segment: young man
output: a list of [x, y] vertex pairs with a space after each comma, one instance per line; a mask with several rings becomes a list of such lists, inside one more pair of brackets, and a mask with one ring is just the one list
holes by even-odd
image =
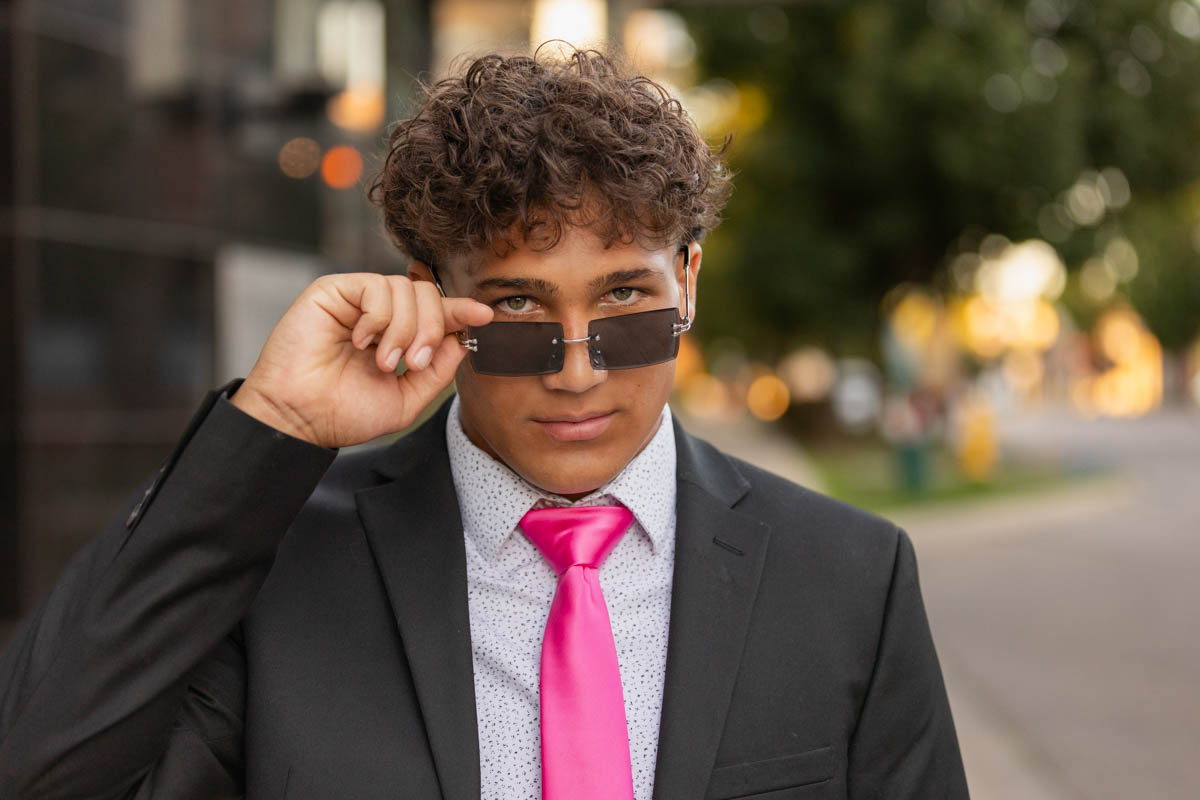
[[[921, 599], [912, 544], [894, 525], [726, 456], [682, 430], [667, 408], [678, 338], [696, 314], [703, 234], [715, 224], [730, 178], [676, 102], [648, 79], [625, 76], [600, 54], [581, 51], [566, 60], [487, 56], [432, 88], [414, 117], [396, 126], [374, 194], [396, 244], [412, 259], [407, 277], [340, 273], [314, 281], [278, 322], [248, 376], [209, 393], [175, 451], [119, 517], [81, 552], [0, 658], [0, 797], [548, 798], [967, 798], [954, 728]], [[407, 426], [454, 380], [458, 393], [412, 433], [389, 446], [339, 455], [337, 450]]]

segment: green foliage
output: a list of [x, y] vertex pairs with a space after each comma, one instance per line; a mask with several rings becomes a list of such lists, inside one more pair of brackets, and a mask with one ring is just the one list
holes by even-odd
[[[1177, 347], [1200, 332], [1200, 259], [1193, 234], [1200, 207], [1191, 188], [1200, 174], [1200, 47], [1172, 26], [1173, 0], [1107, 0], [1103, 4], [1049, 0], [1005, 4], [997, 0], [814, 0], [764, 12], [740, 4], [678, 7], [698, 45], [699, 83], [716, 77], [762, 89], [770, 104], [762, 126], [734, 133], [730, 159], [738, 175], [724, 225], [710, 236], [706, 249], [700, 334], [712, 338], [734, 334], [768, 358], [795, 341], [817, 341], [841, 355], [874, 353], [880, 298], [902, 280], [940, 281], [964, 231], [996, 232], [1015, 240], [1050, 237], [1069, 267], [1075, 270], [1117, 232], [1131, 239], [1141, 257], [1141, 270], [1124, 291], [1168, 347]], [[1116, 166], [1128, 177], [1133, 200], [1094, 225], [1047, 230], [1044, 211], [1087, 170]]]

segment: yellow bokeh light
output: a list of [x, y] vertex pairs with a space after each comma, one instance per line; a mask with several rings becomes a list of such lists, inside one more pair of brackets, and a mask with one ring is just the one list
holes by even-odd
[[694, 343], [690, 335], [686, 334], [680, 337], [678, 353], [675, 362], [675, 373], [673, 386], [677, 389], [684, 385], [692, 377], [704, 369], [703, 359], [698, 347]]
[[1059, 332], [1059, 319], [1053, 305], [1041, 298], [1037, 298], [1032, 301], [1008, 305], [1001, 310], [1005, 320], [1004, 327], [1008, 346], [1020, 349], [1046, 350], [1054, 344]]
[[923, 291], [917, 290], [908, 290], [892, 310], [891, 319], [892, 328], [900, 342], [915, 350], [923, 349], [928, 343], [936, 326], [940, 309], [936, 301]]
[[1191, 376], [1189, 383], [1189, 389], [1193, 399], [1200, 406], [1200, 338], [1198, 338], [1195, 344], [1191, 347], [1188, 368], [1188, 372]]
[[297, 179], [307, 178], [315, 172], [321, 163], [321, 154], [320, 147], [313, 139], [305, 137], [297, 137], [286, 142], [280, 149], [278, 156], [278, 162], [281, 170], [286, 176]]
[[382, 87], [376, 86], [361, 86], [346, 89], [331, 97], [326, 106], [326, 113], [332, 123], [346, 130], [363, 133], [372, 132], [382, 124], [385, 116], [385, 99]]
[[1140, 322], [1134, 313], [1125, 309], [1116, 309], [1107, 313], [1096, 323], [1096, 334], [1101, 352], [1112, 361], [1118, 364], [1132, 362], [1138, 353], [1142, 332]]
[[772, 421], [777, 419], [785, 413], [790, 403], [790, 395], [786, 384], [776, 376], [772, 374], [759, 375], [750, 385], [746, 397], [747, 407], [753, 415], [765, 421]]
[[1049, 349], [1057, 339], [1060, 331], [1060, 323], [1058, 314], [1054, 306], [1045, 299], [1040, 298], [1035, 301], [1033, 315], [1029, 325], [1024, 331], [1025, 342], [1030, 346], [1039, 350]]
[[738, 100], [734, 117], [734, 126], [740, 133], [744, 135], [760, 127], [768, 118], [770, 114], [770, 101], [766, 92], [760, 87], [754, 84], [743, 83], [738, 85]]
[[836, 366], [828, 353], [819, 347], [810, 346], [799, 349], [791, 353], [779, 364], [778, 373], [784, 381], [792, 395], [797, 401], [812, 402], [824, 399], [830, 392], [836, 378]]
[[978, 294], [967, 299], [962, 309], [963, 325], [967, 347], [977, 355], [984, 358], [992, 358], [1001, 354], [1006, 346], [1004, 321], [991, 304]]
[[1006, 303], [1032, 300], [1040, 296], [1054, 301], [1060, 296], [1066, 284], [1066, 270], [1053, 245], [1038, 239], [1031, 239], [1023, 242], [995, 247], [995, 254], [985, 256], [981, 265], [975, 273], [976, 289], [994, 303]]
[[1131, 309], [1122, 307], [1109, 310], [1098, 320], [1094, 332], [1099, 350], [1114, 366], [1076, 387], [1077, 391], [1083, 397], [1076, 397], [1077, 407], [1090, 409], [1093, 413], [1116, 417], [1140, 416], [1156, 408], [1162, 401], [1163, 363], [1162, 349], [1156, 337], [1148, 331], [1139, 316]]
[[1022, 349], [1044, 351], [1052, 347], [1060, 335], [1060, 320], [1055, 306], [1044, 298], [1034, 297], [1023, 301], [997, 304], [978, 294], [953, 303], [950, 308], [951, 329], [960, 343], [977, 356], [986, 359], [994, 358], [1011, 349]]
[[602, 46], [607, 36], [607, 6], [604, 0], [535, 0], [531, 13], [530, 40], [535, 46], [552, 39], [561, 39], [579, 47]]
[[687, 412], [697, 417], [710, 419], [728, 417], [731, 405], [730, 392], [725, 383], [715, 376], [704, 372], [693, 374], [683, 385], [681, 391], [683, 405]]
[[980, 399], [969, 396], [960, 405], [957, 418], [959, 429], [958, 444], [956, 452], [960, 468], [971, 481], [982, 482], [988, 480], [994, 474], [999, 455], [994, 416], [989, 406]]

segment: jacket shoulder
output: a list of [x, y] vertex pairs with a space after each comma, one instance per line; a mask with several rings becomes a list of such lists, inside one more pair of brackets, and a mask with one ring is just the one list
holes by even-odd
[[716, 448], [705, 441], [706, 446], [727, 460], [749, 485], [747, 491], [734, 505], [734, 509], [763, 521], [771, 527], [774, 547], [815, 549], [834, 562], [847, 561], [861, 565], [865, 562], [878, 562], [880, 567], [889, 571], [904, 532], [893, 522], [884, 517], [790, 480]]

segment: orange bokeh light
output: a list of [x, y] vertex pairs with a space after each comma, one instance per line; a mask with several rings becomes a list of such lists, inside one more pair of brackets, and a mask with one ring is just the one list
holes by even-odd
[[790, 395], [786, 385], [781, 379], [772, 374], [765, 374], [756, 378], [749, 387], [746, 401], [749, 409], [753, 415], [765, 421], [772, 421], [777, 419], [785, 413], [790, 403]]
[[362, 157], [356, 149], [347, 145], [339, 145], [329, 149], [325, 154], [321, 166], [322, 179], [331, 187], [337, 189], [345, 189], [354, 185], [362, 175], [363, 167]]

